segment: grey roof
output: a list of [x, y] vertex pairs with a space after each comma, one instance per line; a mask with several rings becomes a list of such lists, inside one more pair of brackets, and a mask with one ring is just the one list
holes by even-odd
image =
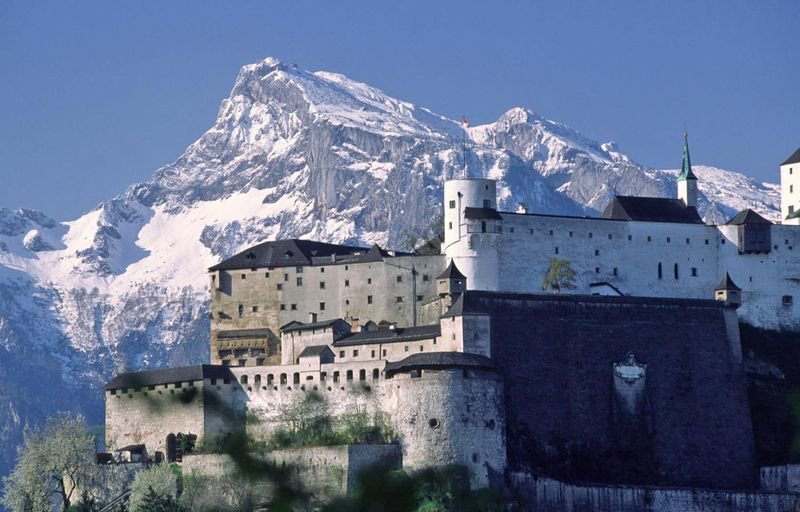
[[486, 208], [466, 207], [464, 213], [465, 219], [488, 220], [502, 220], [502, 218], [498, 212], [494, 209]]
[[357, 332], [344, 337], [334, 342], [334, 347], [368, 344], [388, 343], [419, 340], [424, 339], [430, 339], [441, 335], [440, 324], [429, 325], [390, 329]]
[[239, 330], [226, 330], [217, 332], [217, 339], [247, 339], [266, 338], [270, 336], [270, 329], [241, 329]]
[[609, 287], [619, 294], [620, 296], [625, 295], [624, 293], [611, 283], [604, 281], [600, 281], [596, 282], [593, 282], [589, 284], [590, 290], [591, 288], [592, 287], [607, 286]]
[[281, 332], [285, 333], [290, 332], [296, 332], [328, 328], [334, 326], [349, 331], [350, 325], [342, 319], [332, 319], [307, 323], [295, 321], [290, 322], [281, 327]]
[[221, 365], [197, 365], [191, 366], [123, 373], [116, 376], [105, 385], [105, 390], [132, 388], [181, 382], [187, 382], [213, 378], [234, 379], [229, 368]]
[[714, 290], [724, 290], [741, 291], [741, 288], [736, 285], [730, 277], [727, 271], [719, 285]]
[[493, 361], [487, 357], [481, 355], [461, 352], [427, 352], [423, 353], [416, 353], [400, 361], [387, 363], [384, 369], [387, 377], [397, 373], [423, 369], [451, 369], [455, 368], [464, 369], [468, 368], [498, 371], [497, 367]]
[[333, 353], [327, 345], [315, 345], [313, 346], [308, 346], [303, 349], [299, 355], [300, 358], [305, 357], [320, 356], [326, 351]]
[[679, 199], [625, 196], [615, 196], [602, 213], [602, 217], [608, 219], [649, 222], [664, 222], [681, 223], [704, 224], [695, 207], [688, 207]]
[[445, 270], [441, 274], [436, 277], [436, 279], [467, 279], [459, 270], [452, 259], [449, 264]]
[[726, 223], [729, 225], [756, 224], [773, 224], [770, 221], [751, 209], [745, 209], [736, 214], [736, 215]]
[[786, 165], [791, 164], [800, 163], [800, 148], [798, 148], [788, 159], [781, 164], [782, 165]]
[[209, 268], [209, 271], [254, 268], [317, 265], [335, 263], [379, 261], [386, 257], [410, 255], [402, 252], [391, 253], [374, 244], [371, 248], [334, 244], [298, 239], [270, 241], [253, 246]]

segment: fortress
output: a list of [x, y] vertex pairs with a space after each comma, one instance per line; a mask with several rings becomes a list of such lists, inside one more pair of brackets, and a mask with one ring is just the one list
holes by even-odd
[[[599, 218], [554, 216], [529, 212], [521, 204], [515, 212], [498, 212], [496, 181], [483, 178], [451, 179], [444, 186], [443, 242], [438, 254], [404, 253], [302, 240], [268, 241], [252, 247], [210, 268], [211, 300], [211, 365], [120, 374], [106, 385], [106, 448], [145, 445], [147, 452], [175, 460], [177, 433], [197, 435], [209, 444], [239, 430], [264, 439], [286, 424], [286, 411], [314, 391], [324, 398], [334, 419], [358, 410], [387, 420], [402, 454], [402, 466], [408, 470], [457, 464], [466, 467], [476, 488], [493, 484], [510, 469], [588, 481], [751, 489], [757, 483], [753, 439], [739, 336], [739, 321], [772, 328], [800, 330], [800, 313], [793, 300], [800, 292], [800, 201], [800, 149], [781, 165], [783, 223], [775, 224], [747, 209], [723, 225], [705, 225], [697, 212], [697, 185], [686, 144], [676, 199], [615, 197]], [[556, 259], [573, 269], [575, 277], [556, 293], [542, 291], [543, 278]]]

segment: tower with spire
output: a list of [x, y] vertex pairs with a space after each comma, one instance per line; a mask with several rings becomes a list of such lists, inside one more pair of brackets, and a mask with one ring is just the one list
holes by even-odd
[[684, 130], [684, 141], [682, 167], [679, 175], [677, 179], [678, 197], [688, 207], [697, 207], [697, 179], [692, 170], [691, 165], [688, 144], [688, 133]]

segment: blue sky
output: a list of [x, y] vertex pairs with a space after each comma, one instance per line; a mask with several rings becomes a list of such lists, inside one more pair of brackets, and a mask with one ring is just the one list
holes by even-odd
[[406, 0], [399, 2], [296, 2], [94, 2], [46, 2], [8, 1], [0, 3], [0, 94], [4, 100], [0, 124], [0, 207], [36, 207], [59, 220], [76, 217], [175, 159], [213, 123], [220, 100], [228, 94], [240, 66], [271, 55], [307, 69], [336, 71], [379, 87], [390, 94], [457, 119], [466, 114], [474, 124], [493, 121], [511, 107], [522, 106], [566, 124], [599, 141], [617, 140], [622, 151], [644, 164], [659, 168], [680, 166], [683, 127], [689, 128], [693, 161], [741, 171], [763, 180], [777, 181], [777, 165], [800, 145], [800, 1], [663, 1], [441, 2]]

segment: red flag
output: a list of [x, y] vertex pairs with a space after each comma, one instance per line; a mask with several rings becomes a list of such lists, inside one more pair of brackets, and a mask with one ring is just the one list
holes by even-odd
[[464, 127], [465, 128], [469, 127], [470, 122], [469, 121], [466, 117], [463, 117], [462, 122], [462, 123]]

